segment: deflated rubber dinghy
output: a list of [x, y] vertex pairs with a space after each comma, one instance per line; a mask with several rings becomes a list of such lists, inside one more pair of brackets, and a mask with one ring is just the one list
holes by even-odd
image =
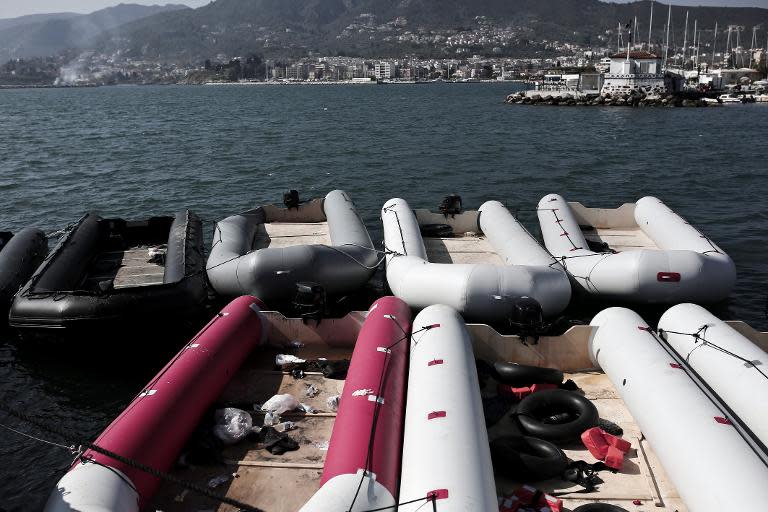
[[[386, 273], [387, 281], [393, 293], [413, 307], [423, 308], [433, 304], [448, 304], [467, 318], [489, 322], [507, 319], [511, 309], [511, 302], [522, 297], [531, 297], [540, 303], [544, 315], [551, 316], [560, 313], [569, 303], [571, 292], [569, 280], [562, 268], [536, 241], [499, 201], [487, 201], [476, 211], [467, 211], [451, 215], [438, 214], [423, 210], [413, 211], [404, 199], [390, 199], [381, 210], [387, 252]], [[438, 236], [422, 238], [422, 231], [433, 232]], [[444, 231], [435, 228], [444, 225]]]
[[379, 298], [371, 308], [357, 339], [346, 380], [323, 469], [321, 487], [300, 512], [322, 512], [338, 510], [362, 511], [387, 507], [395, 509], [400, 478], [405, 401], [408, 373], [408, 336], [410, 332], [411, 311], [403, 301], [394, 297]]
[[[172, 468], [185, 444], [206, 412], [253, 349], [263, 341], [265, 332], [260, 313], [260, 302], [252, 297], [240, 297], [228, 305], [195, 336], [143, 389], [121, 414], [100, 434], [94, 445], [160, 471], [167, 472]], [[160, 479], [129, 465], [90, 449], [78, 458], [50, 495], [45, 508], [46, 512], [78, 511], [83, 512], [103, 512], [107, 511], [136, 512], [143, 510], [161, 483]]]
[[545, 244], [550, 253], [561, 262], [581, 291], [604, 298], [640, 303], [715, 302], [727, 298], [735, 284], [736, 274], [734, 262], [721, 248], [675, 213], [656, 197], [645, 197], [632, 204], [625, 204], [615, 210], [585, 208], [581, 203], [569, 203], [555, 193], [544, 197], [539, 203], [537, 212]]
[[44, 259], [48, 251], [47, 239], [42, 231], [32, 228], [25, 228], [15, 234], [8, 232], [0, 232], [0, 314], [6, 317], [13, 297], [16, 293], [28, 280]]
[[680, 304], [669, 309], [659, 320], [659, 333], [672, 347], [733, 410], [763, 443], [768, 445], [768, 354], [747, 338], [700, 306], [693, 304]]
[[304, 281], [320, 284], [329, 295], [348, 294], [363, 287], [375, 272], [379, 258], [365, 226], [349, 196], [342, 190], [333, 190], [323, 200], [317, 199], [289, 208], [267, 205], [224, 219], [217, 224], [207, 265], [208, 278], [216, 292], [224, 296], [250, 294], [266, 301], [290, 300], [294, 297], [296, 283]]
[[765, 452], [737, 430], [737, 419], [727, 413], [717, 397], [708, 394], [707, 387], [696, 382], [683, 359], [675, 357], [667, 345], [654, 334], [639, 315], [626, 308], [609, 308], [595, 316], [590, 325], [597, 327], [589, 342], [590, 357], [608, 376], [655, 453], [689, 510], [699, 512], [719, 512], [725, 510], [743, 510], [753, 508], [755, 503], [768, 503], [768, 468]]
[[425, 510], [494, 512], [499, 511], [489, 445], [471, 339], [463, 320], [456, 310], [446, 305], [434, 305], [425, 309], [415, 317], [412, 330], [400, 493], [400, 511], [408, 512]]
[[101, 321], [130, 323], [155, 318], [188, 315], [203, 305], [207, 297], [204, 269], [202, 223], [196, 215], [184, 210], [173, 217], [155, 217], [141, 221], [128, 221], [121, 219], [105, 219], [93, 214], [86, 214], [63, 237], [13, 301], [9, 317], [11, 325], [18, 328], [64, 328], [81, 327]]

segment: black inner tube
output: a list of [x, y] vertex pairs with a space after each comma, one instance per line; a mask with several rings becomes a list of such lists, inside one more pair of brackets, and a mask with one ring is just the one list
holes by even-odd
[[602, 503], [592, 503], [588, 504], [582, 505], [573, 510], [573, 512], [627, 512], [627, 510], [618, 506], [610, 504]]
[[563, 372], [557, 369], [516, 364], [504, 362], [496, 362], [493, 366], [493, 375], [496, 380], [504, 384], [520, 387], [543, 383], [562, 384], [564, 377]]
[[493, 464], [496, 472], [513, 478], [522, 482], [528, 482], [544, 480], [561, 475], [568, 465], [568, 460], [563, 451], [550, 442], [532, 437], [524, 436], [504, 436], [491, 442], [490, 447]]
[[558, 389], [540, 391], [524, 398], [520, 403], [516, 412], [518, 423], [525, 434], [557, 443], [563, 443], [578, 439], [584, 431], [597, 425], [599, 417], [596, 407], [587, 398], [574, 392]]

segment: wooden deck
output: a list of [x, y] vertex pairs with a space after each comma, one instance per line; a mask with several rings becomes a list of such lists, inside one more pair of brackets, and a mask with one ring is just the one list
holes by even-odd
[[116, 289], [132, 287], [141, 287], [162, 284], [165, 270], [164, 266], [149, 262], [150, 256], [148, 247], [139, 247], [120, 251], [101, 252], [95, 259], [84, 281], [85, 289], [97, 289], [102, 281], [112, 281], [112, 287]]
[[618, 228], [593, 228], [589, 229], [581, 228], [586, 240], [601, 243], [607, 243], [610, 248], [618, 252], [641, 249], [658, 250], [656, 245], [639, 227], [633, 228], [628, 227]]
[[[272, 370], [275, 355], [286, 349], [262, 348], [255, 352], [231, 382], [219, 400], [220, 404], [238, 404], [242, 409], [264, 401], [275, 394], [290, 393], [321, 411], [315, 415], [285, 414], [282, 419], [296, 422], [297, 428], [289, 433], [300, 445], [300, 449], [277, 457], [247, 441], [221, 450], [218, 462], [172, 471], [176, 477], [205, 486], [214, 477], [237, 475], [213, 491], [269, 512], [297, 511], [317, 491], [336, 414], [328, 410], [326, 398], [342, 392], [344, 381], [326, 379], [320, 374], [309, 374], [303, 380]], [[476, 356], [493, 360], [498, 359], [517, 360], [521, 363], [558, 366], [568, 371], [565, 377], [573, 379], [598, 408], [601, 417], [618, 424], [624, 429], [624, 438], [633, 444], [621, 473], [600, 472], [603, 482], [594, 493], [562, 495], [567, 511], [582, 504], [600, 501], [619, 505], [629, 510], [671, 512], [687, 511], [656, 457], [611, 383], [603, 373], [586, 368], [591, 364], [585, 354], [592, 327], [576, 326], [560, 337], [543, 337], [537, 346], [523, 346], [515, 336], [501, 336], [487, 325], [469, 324]], [[266, 316], [271, 327], [270, 342], [282, 345], [290, 341], [301, 340], [307, 345], [292, 352], [305, 359], [324, 357], [330, 359], [349, 358], [361, 319], [359, 315], [321, 327], [332, 339], [327, 345], [310, 333], [312, 327], [298, 320], [287, 319], [280, 314], [268, 312]], [[150, 505], [150, 509], [171, 512], [194, 510], [235, 511], [234, 507], [224, 505], [171, 484], [164, 484]], [[597, 462], [582, 445], [575, 443], [562, 447], [569, 459]], [[541, 482], [527, 482], [547, 491], [578, 490], [569, 483], [557, 479]], [[507, 416], [488, 430], [490, 439], [513, 432], [512, 420]], [[510, 493], [521, 483], [497, 475], [496, 484], [499, 495]], [[314, 384], [321, 391], [315, 398], [306, 398], [304, 392], [309, 384]], [[486, 397], [495, 394], [496, 384], [490, 379], [482, 392]], [[253, 412], [254, 424], [261, 425], [263, 414]], [[633, 505], [632, 500], [641, 500], [642, 506]]]
[[423, 238], [429, 262], [436, 263], [472, 264], [483, 263], [498, 265], [504, 265], [502, 258], [497, 254], [484, 236], [476, 234], [465, 234], [454, 237], [448, 238]]
[[256, 237], [254, 245], [254, 249], [273, 248], [280, 248], [298, 245], [331, 244], [329, 230], [327, 222], [313, 222], [301, 223], [297, 222], [285, 223], [274, 222], [260, 225]]

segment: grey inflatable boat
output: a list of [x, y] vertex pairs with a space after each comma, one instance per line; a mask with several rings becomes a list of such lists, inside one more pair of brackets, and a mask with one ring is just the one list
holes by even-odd
[[268, 204], [225, 219], [217, 224], [207, 265], [207, 274], [211, 285], [217, 293], [223, 296], [253, 295], [264, 301], [287, 301], [295, 296], [297, 283], [307, 281], [320, 284], [328, 295], [348, 294], [362, 288], [372, 276], [378, 266], [379, 258], [365, 226], [349, 196], [342, 190], [333, 190], [323, 199], [315, 199], [299, 205], [297, 194], [293, 204], [286, 200], [287, 208]]

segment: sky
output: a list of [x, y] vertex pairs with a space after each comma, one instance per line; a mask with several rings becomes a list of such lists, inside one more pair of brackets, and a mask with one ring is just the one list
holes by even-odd
[[[200, 7], [211, 0], [0, 0], [0, 18], [10, 18], [28, 14], [59, 12], [71, 12], [88, 13], [106, 7], [112, 6], [122, 2], [127, 3], [149, 4], [182, 3], [194, 7]], [[768, 0], [672, 0], [673, 5], [703, 5], [726, 6], [754, 6], [768, 8]], [[662, 0], [666, 3], [669, 0]]]

